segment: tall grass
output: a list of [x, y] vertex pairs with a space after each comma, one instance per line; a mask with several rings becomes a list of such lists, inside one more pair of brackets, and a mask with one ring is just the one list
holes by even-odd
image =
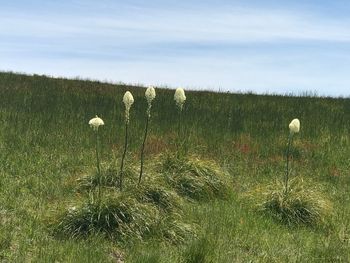
[[[350, 152], [350, 100], [346, 98], [329, 98], [256, 95], [252, 94], [225, 94], [206, 91], [188, 91], [182, 121], [187, 133], [189, 151], [216, 161], [230, 173], [234, 195], [230, 200], [188, 205], [184, 212], [185, 218], [199, 225], [200, 235], [188, 241], [193, 245], [174, 246], [164, 243], [158, 239], [144, 243], [134, 240], [122, 247], [99, 236], [78, 240], [58, 240], [52, 237], [47, 227], [48, 215], [53, 211], [65, 208], [72, 200], [82, 198], [76, 191], [76, 179], [95, 170], [92, 161], [91, 132], [85, 124], [97, 111], [106, 124], [100, 131], [101, 167], [122, 156], [123, 136], [116, 136], [116, 131], [121, 133], [124, 120], [122, 96], [129, 89], [135, 97], [129, 133], [131, 139], [129, 145], [130, 159], [138, 160], [145, 125], [144, 110], [147, 106], [144, 96], [144, 88], [124, 85], [114, 85], [91, 81], [56, 79], [40, 76], [28, 76], [9, 73], [0, 73], [0, 165], [0, 261], [15, 262], [31, 261], [36, 262], [115, 262], [114, 250], [123, 250], [129, 262], [142, 262], [142, 258], [164, 262], [189, 262], [191, 258], [203, 257], [214, 262], [250, 261], [347, 262], [350, 258], [350, 219], [349, 160]], [[273, 220], [251, 212], [239, 196], [260, 184], [264, 184], [281, 177], [280, 171], [284, 171], [285, 137], [285, 126], [295, 115], [303, 121], [303, 131], [295, 140], [290, 154], [304, 177], [322, 186], [326, 195], [334, 203], [330, 225], [318, 230], [280, 226]], [[174, 125], [177, 120], [177, 110], [173, 103], [173, 90], [158, 89], [156, 102], [152, 107], [152, 132], [145, 147], [146, 156], [150, 159], [168, 149], [173, 151], [175, 138]], [[201, 237], [209, 239], [210, 250], [207, 254], [200, 251]]]

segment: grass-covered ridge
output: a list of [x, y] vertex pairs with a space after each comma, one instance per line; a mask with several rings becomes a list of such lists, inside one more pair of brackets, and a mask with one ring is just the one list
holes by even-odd
[[[0, 80], [0, 148], [1, 173], [0, 181], [0, 261], [19, 262], [25, 261], [42, 262], [114, 262], [119, 258], [132, 262], [196, 262], [200, 260], [210, 262], [256, 261], [271, 262], [299, 261], [304, 262], [346, 262], [350, 260], [350, 187], [350, 143], [349, 139], [350, 117], [350, 99], [341, 99], [306, 97], [260, 96], [251, 94], [229, 94], [186, 91], [186, 101], [182, 120], [188, 151], [199, 159], [217, 164], [229, 177], [227, 185], [232, 192], [224, 198], [200, 201], [182, 196], [186, 189], [176, 186], [181, 184], [182, 175], [171, 176], [165, 193], [157, 189], [140, 188], [141, 194], [133, 197], [125, 196], [125, 203], [136, 202], [142, 206], [140, 210], [155, 216], [168, 206], [166, 202], [161, 203], [164, 208], [156, 208], [152, 202], [153, 198], [170, 195], [180, 202], [187, 200], [181, 207], [181, 222], [176, 222], [176, 216], [169, 221], [159, 221], [160, 225], [186, 228], [187, 224], [195, 226], [195, 233], [175, 244], [167, 241], [162, 232], [153, 238], [142, 241], [137, 237], [118, 244], [101, 233], [75, 239], [57, 237], [51, 233], [52, 216], [72, 206], [84, 205], [86, 189], [93, 187], [93, 182], [85, 180], [85, 186], [79, 189], [79, 180], [95, 173], [94, 134], [88, 126], [88, 121], [97, 114], [106, 122], [100, 130], [102, 167], [105, 171], [119, 161], [123, 150], [124, 115], [123, 94], [130, 89], [135, 100], [130, 113], [130, 145], [127, 157], [130, 163], [138, 163], [143, 135], [147, 102], [144, 98], [145, 88], [77, 80], [54, 79], [46, 77], [0, 73]], [[302, 178], [317, 189], [333, 204], [331, 215], [327, 223], [316, 228], [281, 224], [272, 217], [256, 211], [245, 197], [248, 192], [283, 179], [285, 166], [284, 162], [288, 131], [288, 124], [294, 117], [301, 120], [301, 131], [295, 139], [291, 153], [292, 165], [291, 177]], [[171, 175], [176, 164], [163, 158], [163, 163], [154, 161], [167, 151], [171, 153], [176, 150], [176, 129], [178, 113], [173, 100], [173, 90], [157, 89], [157, 97], [153, 103], [149, 135], [145, 150], [145, 170], [143, 183], [150, 182], [154, 171]], [[127, 174], [134, 171], [126, 170], [126, 184], [131, 185], [134, 180], [128, 182]]]

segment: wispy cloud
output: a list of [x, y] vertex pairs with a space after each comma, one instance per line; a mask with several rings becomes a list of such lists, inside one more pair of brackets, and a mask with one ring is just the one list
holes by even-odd
[[125, 14], [104, 14], [96, 13], [86, 16], [82, 13], [74, 14], [42, 14], [12, 13], [2, 13], [0, 28], [3, 35], [47, 37], [64, 37], [81, 36], [85, 37], [120, 38], [127, 40], [139, 39], [143, 43], [158, 41], [227, 42], [231, 43], [240, 42], [310, 41], [350, 42], [349, 19], [329, 19], [302, 13], [295, 13], [284, 10], [257, 10], [250, 8], [235, 7], [228, 10], [215, 9], [193, 10], [183, 10], [180, 14], [177, 10], [147, 9], [129, 9]]
[[[343, 16], [328, 16], [323, 13], [311, 13], [303, 10], [289, 9], [282, 6], [263, 8], [253, 5], [233, 4], [229, 1], [222, 1], [221, 5], [214, 5], [209, 1], [204, 1], [200, 6], [198, 1], [188, 1], [186, 5], [168, 1], [122, 1], [75, 1], [56, 4], [48, 3], [44, 4], [42, 9], [38, 8], [45, 1], [36, 0], [34, 7], [29, 10], [9, 5], [0, 11], [0, 69], [7, 69], [67, 76], [80, 76], [129, 82], [141, 82], [147, 84], [164, 84], [228, 90], [254, 90], [258, 92], [283, 92], [305, 90], [317, 90], [322, 94], [350, 94], [347, 88], [350, 82], [346, 76], [350, 66], [349, 48], [350, 36], [350, 19]], [[341, 65], [341, 69], [333, 70]]]

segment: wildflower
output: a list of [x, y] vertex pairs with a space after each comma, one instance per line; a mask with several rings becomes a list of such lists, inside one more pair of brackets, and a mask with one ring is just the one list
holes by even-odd
[[299, 119], [293, 119], [289, 125], [290, 132], [293, 133], [291, 134], [298, 133], [300, 130], [300, 123]]
[[[96, 142], [95, 146], [96, 154], [96, 164], [98, 175], [99, 181], [100, 183], [101, 177], [100, 163], [99, 154], [99, 135], [98, 130], [99, 126], [100, 126], [104, 125], [104, 121], [96, 115], [97, 116], [89, 121], [90, 128], [91, 126], [96, 133]], [[98, 190], [98, 195], [100, 195], [100, 187]]]
[[185, 103], [186, 99], [185, 93], [183, 89], [181, 88], [177, 88], [174, 95], [174, 99], [176, 103], [176, 104], [179, 108], [182, 111], [184, 103]]
[[145, 94], [145, 96], [149, 105], [150, 105], [155, 98], [156, 97], [156, 93], [154, 87], [151, 86], [147, 88]]
[[124, 95], [123, 98], [123, 102], [125, 106], [125, 110], [126, 122], [129, 122], [129, 112], [131, 107], [134, 102], [134, 99], [131, 93], [132, 92], [127, 91]]
[[128, 136], [129, 116], [129, 112], [131, 107], [134, 102], [134, 99], [131, 93], [131, 92], [128, 91], [124, 94], [123, 101], [125, 105], [125, 134], [124, 147], [124, 151], [122, 157], [119, 176], [120, 177], [119, 184], [121, 190], [122, 190], [123, 174], [123, 170], [125, 157], [126, 155], [128, 143]]
[[184, 104], [186, 100], [186, 98], [184, 90], [181, 88], [177, 88], [174, 95], [174, 99], [178, 108], [179, 108], [178, 121], [178, 133], [176, 143], [177, 149], [177, 153], [178, 157], [182, 154], [183, 150], [188, 151], [184, 148], [187, 143], [181, 139], [183, 137], [182, 121], [183, 123], [182, 117], [182, 113]]
[[288, 142], [288, 146], [286, 154], [286, 165], [285, 184], [285, 193], [289, 192], [288, 191], [288, 185], [290, 170], [289, 163], [290, 149], [292, 145], [293, 138], [295, 133], [298, 133], [300, 130], [300, 123], [299, 119], [293, 119], [289, 125], [290, 132]]
[[141, 158], [140, 171], [138, 184], [140, 184], [142, 177], [143, 172], [144, 154], [144, 150], [147, 136], [148, 132], [148, 127], [151, 115], [150, 109], [151, 111], [152, 102], [156, 96], [155, 89], [152, 87], [150, 87], [146, 89], [145, 96], [148, 103], [148, 107], [146, 111], [147, 114], [146, 123], [143, 141], [141, 148]]
[[91, 127], [96, 131], [98, 130], [99, 126], [104, 125], [104, 121], [96, 115], [96, 117], [90, 120], [89, 123], [90, 127]]
[[152, 101], [155, 99], [156, 95], [155, 89], [151, 86], [146, 90], [145, 95], [148, 105], [147, 111], [146, 111], [148, 118], [150, 118], [151, 114], [150, 112], [152, 104]]

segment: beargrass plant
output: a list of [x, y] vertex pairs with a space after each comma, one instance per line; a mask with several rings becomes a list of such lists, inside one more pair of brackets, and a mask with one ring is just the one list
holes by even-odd
[[[166, 212], [171, 212], [179, 209], [183, 204], [183, 200], [168, 183], [163, 175], [156, 170], [152, 165], [148, 165], [148, 169], [152, 172], [152, 177], [148, 177], [144, 178], [146, 183], [140, 185], [137, 189], [132, 185], [139, 175], [137, 172], [136, 165], [129, 163], [124, 167], [125, 183], [124, 190], [141, 202], [150, 203], [162, 210]], [[118, 170], [111, 166], [101, 172], [101, 177], [98, 177], [97, 174], [83, 176], [77, 180], [78, 184], [77, 188], [79, 192], [86, 190], [92, 190], [100, 186], [105, 189], [112, 188], [119, 182]]]
[[140, 170], [138, 184], [140, 184], [142, 179], [144, 162], [144, 153], [145, 145], [147, 137], [148, 132], [148, 128], [151, 116], [151, 113], [152, 101], [155, 99], [156, 95], [155, 89], [152, 87], [148, 87], [145, 93], [145, 95], [148, 106], [146, 112], [146, 124], [144, 134], [143, 142], [141, 148], [141, 153], [140, 160], [141, 158], [140, 165]]
[[109, 237], [119, 241], [124, 241], [128, 238], [136, 238], [140, 239], [144, 236], [148, 234], [153, 225], [157, 224], [159, 220], [159, 212], [156, 207], [146, 203], [139, 202], [132, 196], [124, 194], [118, 194], [112, 192], [110, 193], [104, 193], [99, 202], [92, 202], [89, 200], [83, 202], [75, 206], [71, 206], [56, 220], [54, 230], [57, 236], [76, 238], [83, 237], [93, 234], [104, 234]]
[[285, 185], [285, 192], [287, 195], [288, 189], [288, 184], [290, 172], [290, 164], [289, 166], [290, 152], [294, 135], [300, 131], [300, 123], [299, 119], [293, 119], [289, 125], [290, 132], [289, 135], [287, 150], [286, 155], [286, 166], [285, 181], [284, 179]]
[[331, 211], [331, 207], [330, 203], [319, 188], [314, 184], [305, 184], [301, 176], [290, 179], [290, 162], [289, 160], [292, 143], [294, 135], [300, 131], [300, 121], [297, 119], [293, 119], [289, 126], [290, 131], [286, 155], [286, 171], [283, 183], [278, 181], [274, 184], [265, 186], [252, 192], [252, 196], [258, 199], [258, 209], [272, 216], [272, 217], [285, 224], [290, 225], [303, 225], [316, 226], [324, 223]]
[[79, 182], [79, 189], [87, 189], [92, 190], [96, 187], [101, 187], [101, 195], [98, 202], [88, 199], [81, 195], [83, 199], [62, 212], [54, 222], [54, 230], [57, 236], [62, 237], [78, 238], [92, 235], [101, 234], [118, 242], [139, 239], [157, 239], [174, 244], [182, 243], [189, 237], [194, 236], [196, 232], [196, 226], [184, 222], [182, 210], [186, 202], [184, 198], [180, 196], [168, 182], [164, 176], [155, 169], [156, 165], [149, 165], [148, 167], [152, 172], [153, 176], [144, 178], [145, 183], [135, 188], [132, 183], [138, 178], [136, 166], [128, 163], [124, 172], [128, 181], [121, 192], [116, 192], [114, 189], [117, 171], [114, 168], [106, 169], [101, 173], [102, 177], [83, 177]]
[[[96, 173], [85, 175], [77, 179], [77, 190], [80, 192], [86, 190], [92, 190], [99, 187], [110, 188], [115, 188], [120, 182], [120, 169], [115, 167], [114, 163], [110, 163], [105, 169], [101, 169], [101, 174], [100, 176]], [[123, 184], [130, 181], [131, 183], [137, 180], [138, 172], [137, 168], [135, 163], [129, 162], [124, 165], [123, 170]]]
[[124, 145], [124, 149], [122, 157], [121, 162], [119, 177], [119, 185], [121, 191], [123, 187], [123, 174], [124, 162], [127, 150], [128, 142], [128, 131], [130, 115], [130, 109], [133, 103], [134, 103], [134, 99], [131, 93], [132, 92], [127, 91], [124, 95], [123, 98], [123, 102], [125, 106], [125, 134]]
[[164, 175], [167, 181], [180, 195], [190, 199], [199, 201], [203, 200], [224, 199], [228, 197], [229, 193], [229, 177], [226, 171], [223, 170], [218, 164], [211, 160], [204, 160], [195, 156], [178, 157], [177, 155], [169, 154], [162, 158], [164, 159], [161, 164], [161, 171]]
[[[85, 175], [80, 178], [77, 179], [77, 184], [78, 182], [77, 189], [80, 190], [92, 190], [96, 188], [97, 187], [114, 187], [119, 184], [119, 170], [112, 166], [109, 166], [109, 167], [101, 171], [101, 175], [100, 176], [96, 173], [91, 175]], [[130, 171], [127, 166], [124, 172], [126, 174], [128, 174], [132, 171]]]
[[99, 202], [94, 202], [89, 199], [84, 200], [74, 205], [71, 205], [56, 218], [52, 224], [55, 235], [61, 238], [83, 238], [92, 235], [101, 235], [121, 243], [131, 240], [140, 239], [138, 240], [157, 239], [162, 240], [174, 244], [183, 243], [188, 237], [196, 235], [196, 228], [194, 225], [185, 223], [183, 217], [181, 210], [185, 201], [163, 182], [156, 185], [146, 186], [145, 184], [138, 188], [132, 187], [127, 188], [122, 192], [117, 192], [112, 189], [108, 189], [104, 188]]
[[284, 224], [292, 226], [293, 225], [300, 225], [317, 226], [327, 222], [327, 218], [331, 215], [332, 209], [331, 204], [322, 192], [320, 188], [313, 184], [306, 183], [302, 178], [298, 177], [290, 180], [290, 183], [286, 193], [285, 184], [278, 181], [274, 184], [259, 188], [255, 193], [257, 198], [259, 199], [258, 204], [258, 209], [263, 212], [271, 216], [278, 221]]
[[182, 114], [184, 106], [186, 99], [185, 93], [183, 88], [177, 88], [174, 95], [174, 99], [177, 107], [178, 107], [178, 122], [177, 141], [176, 145], [177, 151], [177, 155], [179, 156], [183, 154], [183, 142], [181, 141], [183, 137], [182, 130]]
[[138, 192], [135, 197], [141, 202], [150, 203], [154, 205], [162, 211], [169, 213], [174, 212], [179, 213], [184, 202], [182, 198], [172, 189], [168, 186], [165, 181], [163, 182], [159, 180], [157, 183], [150, 183], [139, 188], [138, 187]]
[[[98, 130], [99, 132], [99, 126], [100, 126], [104, 125], [104, 121], [96, 115], [96, 117], [90, 120], [89, 123], [90, 127], [92, 127], [96, 135], [95, 152], [96, 150], [96, 164], [98, 181], [102, 180], [101, 179], [100, 159], [99, 156], [99, 135]], [[98, 188], [98, 199], [100, 196], [100, 188]]]

